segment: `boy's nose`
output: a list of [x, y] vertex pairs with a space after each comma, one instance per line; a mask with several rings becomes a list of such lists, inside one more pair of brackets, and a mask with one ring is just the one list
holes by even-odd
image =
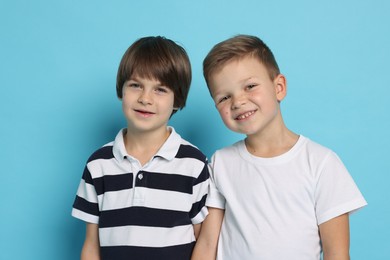
[[233, 111], [235, 109], [241, 108], [240, 107], [246, 103], [246, 102], [243, 96], [241, 96], [233, 98], [232, 107]]
[[150, 94], [149, 92], [144, 90], [140, 95], [137, 101], [142, 104], [147, 105], [145, 104], [150, 104], [152, 103], [152, 99]]

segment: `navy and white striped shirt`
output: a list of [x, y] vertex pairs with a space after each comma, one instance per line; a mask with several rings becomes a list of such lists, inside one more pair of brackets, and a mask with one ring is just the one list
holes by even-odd
[[201, 223], [208, 213], [205, 204], [209, 181], [209, 171], [207, 159], [198, 149], [180, 137], [173, 128], [170, 128], [171, 133], [168, 139], [152, 159], [142, 167], [138, 161], [127, 154], [124, 144], [123, 135], [124, 128], [119, 132], [114, 141], [104, 146], [91, 155], [87, 163], [77, 193], [72, 212], [73, 216], [89, 223], [99, 224], [99, 236], [102, 259], [160, 259], [179, 260], [190, 259], [195, 240], [193, 224]]

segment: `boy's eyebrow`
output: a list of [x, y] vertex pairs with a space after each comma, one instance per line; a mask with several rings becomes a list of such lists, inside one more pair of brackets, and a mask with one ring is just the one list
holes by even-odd
[[[257, 79], [257, 77], [253, 76], [249, 76], [249, 77], [242, 79], [237, 82], [240, 84], [242, 84], [248, 81], [255, 79]], [[212, 98], [213, 98], [222, 92], [224, 91], [210, 91]]]
[[243, 83], [253, 79], [256, 79], [256, 77], [251, 76], [247, 78], [245, 78], [239, 81], [239, 83]]
[[[134, 81], [138, 83], [142, 82], [142, 79], [147, 79], [149, 78], [145, 78], [137, 76], [132, 76], [126, 81]], [[160, 82], [160, 80], [156, 79], [148, 79], [151, 80], [155, 80], [157, 82], [156, 86], [168, 87], [167, 88], [169, 87], [165, 85]]]
[[140, 81], [135, 77], [129, 77], [128, 80], [127, 78], [125, 82], [132, 81]]
[[140, 81], [140, 78], [136, 76], [132, 76], [127, 80]]

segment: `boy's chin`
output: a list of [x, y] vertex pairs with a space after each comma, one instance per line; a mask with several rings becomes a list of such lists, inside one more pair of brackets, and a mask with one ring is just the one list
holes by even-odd
[[225, 125], [228, 129], [236, 133], [241, 134], [247, 135], [251, 133], [249, 132], [241, 129], [233, 128], [235, 127], [230, 127], [226, 125]]

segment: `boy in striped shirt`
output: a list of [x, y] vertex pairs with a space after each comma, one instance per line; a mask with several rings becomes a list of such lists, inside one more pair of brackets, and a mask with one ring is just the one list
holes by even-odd
[[87, 163], [78, 189], [72, 212], [73, 216], [86, 222], [86, 236], [80, 259], [157, 259], [182, 260], [190, 258], [201, 223], [208, 213], [205, 203], [209, 178], [208, 160], [197, 148], [180, 137], [173, 128], [168, 126], [169, 119], [176, 111], [184, 108], [191, 81], [191, 68], [188, 56], [183, 48], [171, 40], [158, 36], [141, 38], [132, 44], [122, 58], [118, 71], [116, 89], [118, 98], [122, 101], [123, 112], [128, 126], [120, 131], [113, 142], [105, 145], [92, 154]]

